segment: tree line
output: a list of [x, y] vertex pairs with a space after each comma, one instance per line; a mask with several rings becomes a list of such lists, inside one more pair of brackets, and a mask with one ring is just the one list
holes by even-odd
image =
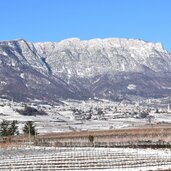
[[[12, 136], [19, 135], [19, 132], [18, 121], [15, 120], [11, 121], [3, 120], [0, 124], [0, 136]], [[22, 129], [23, 133], [23, 134], [28, 135], [26, 134], [35, 135], [37, 134], [36, 127], [33, 121], [27, 121], [24, 125]]]

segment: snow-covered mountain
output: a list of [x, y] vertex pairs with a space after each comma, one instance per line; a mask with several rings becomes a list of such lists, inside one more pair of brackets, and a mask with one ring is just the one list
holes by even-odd
[[32, 43], [21, 39], [13, 41], [4, 41], [0, 42], [0, 96], [3, 97], [11, 98], [22, 101], [32, 99], [51, 101], [57, 101], [62, 98], [63, 99], [69, 98], [74, 99], [86, 99], [95, 97], [112, 99], [117, 100], [136, 96], [145, 97], [158, 97], [169, 96], [171, 93], [171, 55], [164, 49], [160, 43], [153, 43], [135, 39], [119, 39], [115, 38], [105, 39], [95, 39], [86, 41], [82, 41], [76, 38], [72, 38], [57, 42]]

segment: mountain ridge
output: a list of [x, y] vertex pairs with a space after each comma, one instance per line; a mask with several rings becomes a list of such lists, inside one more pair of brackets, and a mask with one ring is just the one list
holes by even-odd
[[[57, 101], [61, 98], [85, 99], [97, 97], [102, 98], [108, 98], [113, 100], [122, 99], [128, 96], [158, 97], [170, 95], [171, 91], [170, 92], [171, 83], [170, 79], [171, 67], [171, 54], [165, 50], [161, 43], [146, 42], [138, 39], [126, 39], [113, 38], [101, 39], [81, 40], [77, 38], [73, 38], [57, 42], [50, 42], [36, 43], [28, 42], [23, 39], [21, 39], [10, 41], [0, 41], [0, 70], [2, 71], [0, 75], [0, 97], [12, 98], [20, 100], [37, 99], [48, 101]], [[18, 90], [16, 84], [24, 88], [22, 93]], [[21, 96], [16, 98], [16, 97], [18, 92]], [[12, 77], [16, 79], [11, 79]]]

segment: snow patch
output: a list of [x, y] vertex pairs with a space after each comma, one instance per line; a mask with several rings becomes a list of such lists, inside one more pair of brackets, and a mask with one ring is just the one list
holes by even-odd
[[3, 56], [8, 56], [8, 54], [4, 51], [1, 52], [0, 50], [0, 54], [5, 55]]
[[21, 72], [20, 77], [24, 79], [25, 77], [23, 72], [22, 74]]
[[125, 66], [122, 62], [121, 66], [123, 71], [125, 71]]
[[127, 87], [127, 89], [131, 90], [135, 90], [136, 89], [136, 85], [134, 84], [129, 84]]
[[0, 81], [0, 84], [3, 85], [7, 85], [7, 82], [3, 81]]

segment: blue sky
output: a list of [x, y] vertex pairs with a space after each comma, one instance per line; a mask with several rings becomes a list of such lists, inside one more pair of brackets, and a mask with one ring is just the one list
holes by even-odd
[[147, 40], [147, 41], [162, 42], [165, 48], [171, 52], [171, 0], [0, 0], [0, 40], [8, 40], [20, 38], [23, 38], [29, 41], [37, 42], [44, 41], [59, 41], [66, 38], [77, 37], [81, 39], [104, 38], [112, 37], [123, 38], [137, 38]]

